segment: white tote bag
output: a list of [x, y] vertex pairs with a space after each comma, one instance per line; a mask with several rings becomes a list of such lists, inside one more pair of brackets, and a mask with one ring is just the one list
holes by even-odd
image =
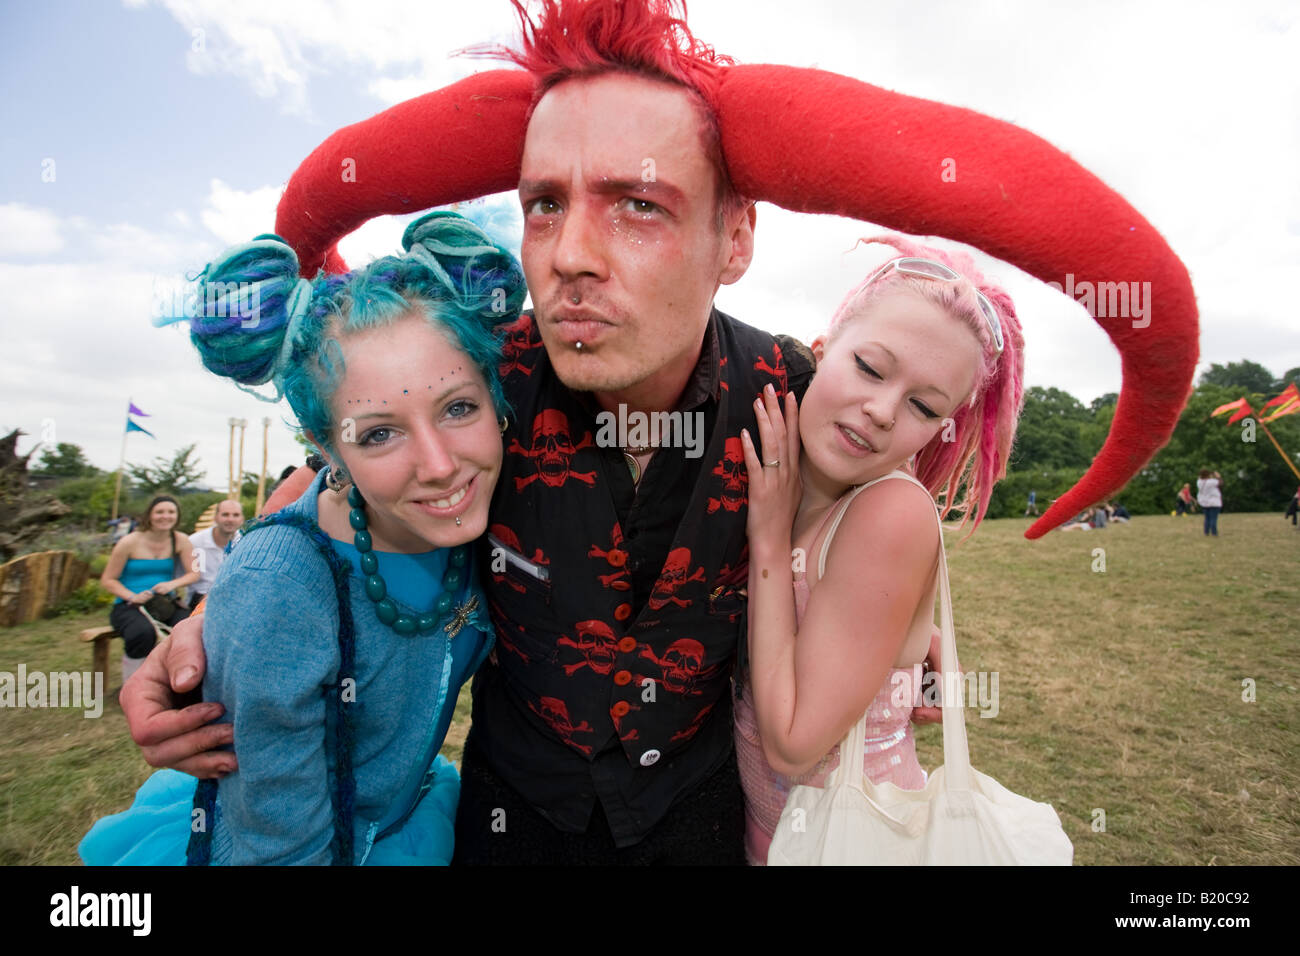
[[[962, 695], [944, 693], [942, 726], [945, 764], [930, 775], [924, 790], [908, 791], [889, 783], [873, 784], [864, 774], [865, 714], [840, 744], [840, 762], [824, 788], [804, 785], [792, 789], [771, 844], [768, 865], [1071, 865], [1073, 849], [1052, 806], [1015, 794], [970, 765]], [[941, 605], [943, 688], [960, 687], [947, 673], [957, 660], [946, 559], [940, 530], [939, 592]], [[886, 477], [902, 477], [921, 485], [911, 476], [897, 471]], [[827, 543], [843, 515], [841, 511], [827, 537]], [[822, 571], [828, 548], [822, 548]]]

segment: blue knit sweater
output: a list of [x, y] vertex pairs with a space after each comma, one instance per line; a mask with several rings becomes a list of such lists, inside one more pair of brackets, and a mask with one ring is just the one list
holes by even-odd
[[[245, 535], [227, 558], [212, 589], [204, 623], [204, 643], [208, 664], [203, 698], [222, 702], [234, 727], [239, 770], [220, 782], [212, 847], [213, 864], [329, 863], [334, 826], [332, 752], [326, 738], [330, 721], [326, 698], [339, 681], [338, 600], [330, 570], [305, 533], [293, 527], [273, 526]], [[350, 601], [356, 628], [356, 673], [353, 762], [356, 785], [354, 859], [363, 863], [375, 841], [398, 828], [419, 797], [419, 789], [447, 731], [459, 687], [477, 668], [491, 647], [490, 626], [475, 569], [471, 566], [457, 606], [478, 594], [479, 610], [471, 624], [450, 640], [441, 628], [429, 634], [402, 636], [380, 622], [365, 593], [356, 550], [334, 541], [335, 550], [353, 565]], [[439, 595], [447, 554], [440, 550], [422, 556], [376, 552], [391, 595], [406, 613], [429, 611]], [[290, 509], [316, 522], [322, 475]]]

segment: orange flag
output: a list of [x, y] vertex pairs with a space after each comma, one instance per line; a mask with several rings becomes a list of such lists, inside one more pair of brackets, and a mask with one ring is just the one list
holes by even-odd
[[1221, 414], [1228, 411], [1235, 411], [1235, 414], [1228, 420], [1227, 424], [1232, 425], [1241, 419], [1253, 414], [1253, 410], [1245, 397], [1232, 402], [1221, 406], [1212, 411], [1210, 417], [1216, 417]]

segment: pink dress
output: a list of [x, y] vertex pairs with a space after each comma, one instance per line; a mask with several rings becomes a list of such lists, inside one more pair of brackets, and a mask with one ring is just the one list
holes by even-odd
[[[764, 756], [749, 690], [742, 677], [734, 709], [735, 746], [746, 803], [746, 854], [750, 865], [766, 865], [768, 850], [791, 789], [800, 784], [823, 786], [840, 761], [838, 743], [809, 773], [791, 778], [771, 769]], [[893, 668], [867, 710], [866, 741], [863, 757], [864, 774], [874, 783], [890, 782], [904, 789], [923, 789], [927, 778], [917, 759], [910, 717], [920, 686], [922, 666], [919, 662], [911, 667]], [[797, 625], [803, 619], [810, 593], [806, 577], [796, 571], [793, 584]], [[894, 697], [905, 696], [906, 702], [901, 707]]]

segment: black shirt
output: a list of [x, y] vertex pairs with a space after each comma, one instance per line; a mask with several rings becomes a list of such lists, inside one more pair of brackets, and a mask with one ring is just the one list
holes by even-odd
[[491, 570], [486, 586], [497, 636], [497, 649], [473, 681], [475, 746], [493, 770], [561, 831], [584, 832], [599, 799], [618, 847], [634, 844], [663, 817], [677, 796], [695, 787], [727, 759], [732, 749], [731, 676], [745, 624], [747, 479], [739, 437], [742, 427], [757, 435], [752, 403], [767, 382], [801, 396], [812, 373], [812, 356], [796, 342], [748, 327], [715, 310], [710, 316], [698, 364], [673, 415], [657, 422], [674, 441], [654, 454], [636, 486], [616, 440], [640, 445], [636, 432], [617, 436], [588, 393], [572, 392], [555, 375], [530, 314], [510, 326], [501, 369], [505, 394], [514, 411], [481, 564]]

